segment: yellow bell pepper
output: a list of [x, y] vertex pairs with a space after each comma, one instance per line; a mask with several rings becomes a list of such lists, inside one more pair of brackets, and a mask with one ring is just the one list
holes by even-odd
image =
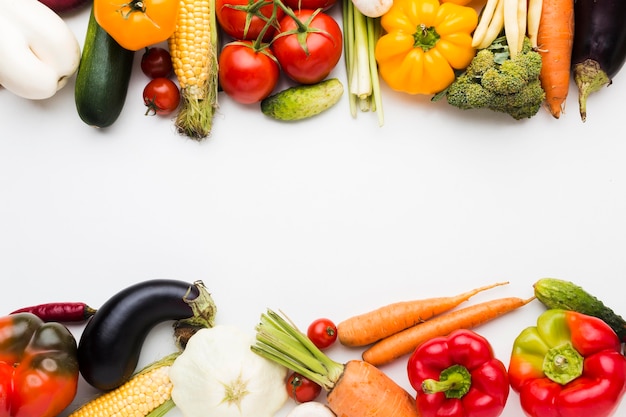
[[454, 70], [462, 70], [468, 66], [476, 52], [472, 45], [472, 34], [478, 24], [478, 14], [474, 8], [447, 2], [441, 3], [437, 0], [395, 0], [390, 10], [381, 17], [381, 25], [385, 32], [377, 41], [375, 55], [381, 77], [392, 89], [411, 94], [435, 94], [447, 88], [455, 79]]

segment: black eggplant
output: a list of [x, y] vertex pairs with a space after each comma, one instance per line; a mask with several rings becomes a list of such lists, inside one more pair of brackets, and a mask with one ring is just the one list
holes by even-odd
[[198, 328], [212, 327], [215, 313], [215, 304], [201, 281], [192, 284], [183, 281], [166, 279], [155, 279], [137, 283], [122, 290], [110, 298], [99, 308], [84, 328], [78, 346], [78, 358], [80, 371], [85, 381], [94, 387], [106, 391], [116, 388], [128, 380], [136, 370], [142, 346], [150, 330], [159, 323], [172, 320], [176, 323], [187, 321]]
[[572, 56], [572, 69], [575, 82], [579, 92], [579, 107], [582, 120], [586, 121], [586, 103], [588, 96], [603, 87], [611, 84], [613, 78], [620, 70], [626, 61], [626, 0], [575, 0], [574, 7], [575, 23]]

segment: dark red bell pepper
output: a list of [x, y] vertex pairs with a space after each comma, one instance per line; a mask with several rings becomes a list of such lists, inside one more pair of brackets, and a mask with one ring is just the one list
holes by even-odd
[[508, 372], [511, 386], [519, 395], [522, 408], [529, 417], [608, 417], [615, 412], [626, 390], [626, 359], [621, 352], [621, 343], [615, 332], [601, 319], [572, 311], [557, 309], [550, 309], [538, 316], [537, 325], [524, 329], [514, 341]]
[[470, 330], [463, 329], [456, 331], [445, 337], [434, 338], [418, 346], [409, 359], [407, 364], [409, 382], [416, 391], [416, 406], [422, 417], [496, 417], [502, 414], [508, 398], [510, 389], [506, 367], [501, 361], [495, 358], [492, 347], [486, 338]]
[[77, 357], [77, 342], [69, 330], [63, 325], [57, 322], [46, 323], [32, 313], [17, 313], [0, 318], [0, 417], [53, 417], [58, 415], [69, 405], [76, 395], [79, 375], [79, 369]]

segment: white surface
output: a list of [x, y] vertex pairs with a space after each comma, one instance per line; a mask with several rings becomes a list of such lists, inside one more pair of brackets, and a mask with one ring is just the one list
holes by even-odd
[[[84, 301], [96, 307], [117, 291], [140, 280], [162, 277], [205, 281], [219, 305], [218, 321], [252, 328], [265, 308], [282, 309], [304, 328], [313, 319], [325, 315], [337, 321], [393, 301], [451, 294], [506, 279], [510, 284], [475, 297], [472, 302], [503, 296], [531, 297], [533, 281], [548, 275], [578, 282], [622, 314], [622, 280], [625, 275], [626, 139], [623, 132], [625, 83], [621, 77], [589, 99], [587, 123], [580, 121], [573, 87], [565, 116], [556, 121], [544, 111], [524, 122], [487, 111], [462, 112], [441, 103], [384, 90], [385, 125], [378, 128], [375, 114], [362, 113], [352, 120], [346, 98], [325, 114], [299, 123], [283, 124], [266, 119], [255, 106], [239, 106], [222, 96], [212, 136], [201, 144], [175, 134], [170, 119], [145, 117], [140, 93], [147, 81], [136, 64], [125, 110], [112, 128], [99, 131], [85, 125], [75, 113], [72, 82], [52, 99], [40, 102], [26, 101], [0, 90], [2, 136], [0, 140], [0, 274], [5, 284], [0, 300], [6, 313], [21, 306], [51, 301]], [[542, 307], [535, 303], [476, 330], [490, 339], [498, 356], [507, 364], [513, 339], [525, 327], [533, 324]], [[152, 332], [141, 361], [154, 360], [171, 349], [168, 323]], [[66, 17], [82, 43], [88, 12]], [[409, 389], [404, 370], [405, 360], [383, 368]], [[359, 356], [360, 351], [334, 347], [329, 353], [340, 361]], [[512, 392], [503, 417], [521, 416], [517, 396]], [[76, 403], [91, 395], [89, 388], [82, 386]], [[334, 74], [344, 80], [342, 63]], [[82, 327], [71, 326], [78, 337]]]

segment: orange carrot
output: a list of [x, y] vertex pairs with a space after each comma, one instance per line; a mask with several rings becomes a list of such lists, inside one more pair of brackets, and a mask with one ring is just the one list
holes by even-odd
[[574, 35], [574, 0], [543, 0], [541, 8], [541, 15], [538, 28], [537, 37], [538, 51], [542, 56], [542, 67], [540, 75], [540, 80], [546, 95], [545, 105], [554, 118], [559, 118], [564, 109], [566, 100], [569, 90], [571, 75], [571, 70], [570, 66]]
[[378, 341], [454, 308], [479, 293], [497, 286], [508, 284], [508, 282], [501, 282], [480, 287], [454, 296], [430, 298], [393, 303], [365, 313], [351, 317], [339, 323], [337, 327], [338, 340], [345, 346], [364, 346]]
[[535, 297], [524, 300], [516, 297], [508, 297], [487, 301], [443, 314], [423, 323], [414, 326], [381, 340], [363, 352], [362, 359], [376, 366], [383, 365], [411, 352], [420, 344], [432, 338], [446, 335], [457, 329], [470, 329], [497, 318], [522, 306], [532, 301]]
[[345, 363], [336, 362], [315, 346], [311, 340], [288, 319], [268, 309], [267, 314], [262, 314], [260, 322], [257, 326], [256, 342], [251, 346], [252, 351], [293, 371], [297, 372], [320, 385], [327, 393], [327, 402], [330, 409], [338, 417], [419, 417], [415, 403], [415, 398], [407, 391], [382, 371], [371, 364], [360, 360], [351, 360]]
[[327, 403], [336, 416], [372, 416], [401, 417], [418, 416], [415, 405], [415, 400], [409, 393], [394, 382], [383, 371], [364, 361], [352, 360], [346, 363], [343, 375], [337, 382], [327, 396]]

